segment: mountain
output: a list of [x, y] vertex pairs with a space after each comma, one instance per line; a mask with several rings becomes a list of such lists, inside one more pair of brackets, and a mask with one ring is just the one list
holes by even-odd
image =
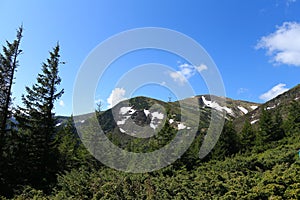
[[267, 110], [273, 113], [278, 112], [279, 112], [282, 118], [285, 119], [289, 110], [289, 108], [290, 104], [294, 101], [300, 101], [300, 84], [293, 88], [263, 104], [258, 107], [245, 115], [235, 119], [234, 121], [235, 127], [236, 125], [237, 130], [241, 130], [243, 125], [246, 120], [250, 121], [251, 124], [255, 126], [257, 125], [263, 109]]
[[[105, 133], [114, 132], [121, 132], [123, 133], [132, 131], [132, 127], [133, 123], [139, 126], [148, 128], [154, 130], [162, 127], [160, 126], [166, 122], [174, 128], [179, 130], [190, 128], [181, 117], [181, 107], [182, 105], [187, 113], [194, 113], [196, 109], [199, 109], [200, 113], [199, 127], [204, 129], [208, 127], [211, 115], [211, 110], [213, 109], [225, 114], [226, 119], [233, 120], [236, 128], [239, 132], [241, 130], [245, 121], [248, 120], [255, 126], [260, 117], [262, 109], [270, 110], [272, 112], [276, 110], [285, 118], [288, 111], [288, 107], [292, 101], [300, 101], [300, 85], [299, 85], [263, 104], [239, 100], [234, 100], [230, 98], [214, 96], [215, 95], [199, 95], [179, 101], [171, 102], [167, 102], [147, 97], [136, 97], [120, 102], [112, 108], [101, 112], [98, 117], [102, 129]], [[83, 123], [94, 113], [75, 117], [77, 124]]]
[[[147, 127], [154, 130], [161, 127], [166, 122], [172, 127], [179, 130], [184, 129], [188, 129], [191, 127], [185, 121], [185, 119], [181, 119], [181, 107], [182, 107], [186, 115], [194, 114], [198, 108], [200, 113], [199, 127], [203, 128], [207, 128], [210, 122], [211, 112], [212, 109], [217, 110], [220, 114], [224, 112], [227, 119], [236, 119], [254, 110], [260, 106], [260, 104], [244, 101], [210, 95], [199, 95], [179, 101], [171, 102], [166, 102], [146, 97], [137, 97], [120, 102], [111, 109], [104, 111], [99, 114], [99, 120], [103, 131], [107, 133], [119, 131], [123, 133], [133, 131], [137, 131], [139, 130], [132, 130], [132, 126], [135, 124], [143, 127]], [[76, 117], [77, 122], [80, 122], [84, 124], [85, 120], [89, 115]]]

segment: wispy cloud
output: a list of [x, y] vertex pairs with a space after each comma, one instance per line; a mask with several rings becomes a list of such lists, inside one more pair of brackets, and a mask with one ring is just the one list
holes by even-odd
[[61, 100], [60, 99], [59, 104], [62, 108], [63, 106], [64, 108], [65, 104], [63, 100]]
[[186, 63], [179, 65], [179, 70], [174, 72], [169, 72], [170, 77], [176, 82], [179, 82], [181, 84], [185, 83], [190, 78], [195, 75], [197, 71], [200, 72], [201, 72], [208, 69], [208, 67], [206, 65], [202, 64], [200, 66], [196, 66], [190, 65]]
[[286, 0], [286, 6], [288, 7], [292, 4], [296, 2], [298, 0]]
[[284, 22], [282, 26], [278, 26], [275, 32], [261, 38], [258, 43], [256, 47], [258, 49], [267, 49], [267, 54], [271, 56], [271, 61], [277, 64], [285, 64], [289, 65], [300, 66], [300, 24], [295, 22]]
[[244, 94], [249, 92], [249, 89], [245, 88], [239, 88], [237, 92], [238, 95]]
[[202, 64], [199, 66], [195, 67], [198, 72], [201, 72], [208, 69], [208, 67], [206, 65]]
[[109, 97], [107, 98], [108, 108], [111, 108], [117, 104], [121, 101], [126, 100], [124, 99], [128, 99], [125, 97], [126, 91], [124, 88], [115, 88], [111, 93]]
[[261, 100], [268, 101], [287, 91], [288, 90], [290, 89], [286, 88], [286, 84], [281, 83], [275, 86], [271, 89], [270, 90], [263, 94], [259, 97]]

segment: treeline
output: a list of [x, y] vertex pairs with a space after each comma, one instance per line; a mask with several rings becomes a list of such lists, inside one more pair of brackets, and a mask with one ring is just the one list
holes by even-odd
[[[41, 66], [41, 71], [37, 76], [36, 83], [30, 87], [26, 87], [22, 98], [23, 106], [12, 106], [13, 102], [11, 89], [15, 78], [15, 72], [19, 66], [18, 58], [22, 52], [20, 48], [23, 28], [19, 27], [15, 41], [11, 43], [7, 42], [0, 56], [0, 115], [1, 119], [0, 146], [0, 199], [12, 198], [19, 199], [300, 199], [300, 165], [297, 151], [300, 146], [300, 103], [295, 101], [290, 104], [288, 115], [283, 118], [277, 109], [269, 110], [263, 108], [258, 122], [254, 126], [247, 120], [242, 130], [237, 132], [232, 121], [227, 121], [220, 137], [213, 151], [203, 160], [199, 160], [199, 151], [205, 132], [205, 127], [200, 127], [196, 138], [188, 150], [176, 162], [165, 168], [151, 173], [133, 174], [117, 171], [104, 166], [93, 158], [82, 144], [78, 138], [72, 117], [62, 126], [57, 126], [57, 119], [54, 112], [54, 104], [62, 95], [64, 91], [59, 88], [61, 80], [59, 73], [60, 66], [64, 63], [60, 62], [59, 43], [54, 47], [48, 58]], [[167, 123], [154, 139], [149, 140], [137, 139], [124, 140], [123, 135], [117, 130], [107, 134], [111, 141], [121, 147], [130, 151], [139, 152], [153, 151], [160, 148], [174, 138], [176, 130]]]

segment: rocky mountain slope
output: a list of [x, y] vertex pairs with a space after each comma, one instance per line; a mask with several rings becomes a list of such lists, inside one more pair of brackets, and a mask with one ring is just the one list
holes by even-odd
[[[187, 115], [194, 113], [198, 108], [200, 113], [200, 127], [207, 127], [210, 121], [211, 113], [212, 109], [216, 110], [221, 113], [224, 113], [227, 119], [236, 119], [256, 109], [260, 106], [259, 104], [245, 101], [235, 100], [228, 98], [220, 97], [209, 95], [201, 95], [189, 98], [180, 101], [170, 102], [166, 102], [146, 97], [137, 97], [121, 102], [111, 109], [103, 112], [99, 115], [100, 124], [104, 132], [114, 132], [116, 128], [123, 133], [132, 131], [132, 127], [135, 124], [142, 127], [147, 127], [154, 130], [160, 128], [163, 124], [167, 123], [178, 130], [190, 128], [181, 117], [181, 105], [187, 113]], [[82, 123], [85, 121], [81, 118]]]
[[243, 116], [239, 117], [234, 120], [235, 127], [236, 125], [237, 130], [241, 130], [242, 126], [247, 119], [252, 124], [255, 126], [259, 121], [260, 116], [262, 111], [262, 109], [268, 110], [272, 112], [279, 112], [283, 118], [285, 118], [288, 112], [289, 105], [294, 101], [300, 101], [300, 85], [298, 85], [293, 88], [271, 100], [261, 105], [252, 111]]

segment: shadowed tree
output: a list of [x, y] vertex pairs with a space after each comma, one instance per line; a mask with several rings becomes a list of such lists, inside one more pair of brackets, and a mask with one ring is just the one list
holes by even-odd
[[0, 132], [1, 136], [0, 138], [4, 137], [6, 130], [8, 120], [11, 116], [11, 111], [10, 107], [11, 103], [11, 92], [14, 78], [18, 65], [18, 57], [22, 51], [19, 48], [22, 36], [23, 27], [22, 26], [18, 29], [16, 39], [11, 43], [7, 41], [6, 42], [6, 46], [3, 46], [3, 54], [0, 54], [0, 124], [1, 122], [0, 128]]
[[16, 131], [11, 129], [12, 123], [10, 119], [12, 115], [12, 111], [11, 107], [12, 101], [12, 87], [14, 83], [15, 73], [17, 69], [18, 65], [18, 57], [22, 52], [19, 48], [22, 36], [23, 27], [21, 26], [17, 31], [17, 35], [15, 40], [11, 43], [6, 40], [6, 46], [2, 47], [3, 51], [0, 55], [0, 194], [4, 192], [9, 194], [13, 191], [11, 186], [15, 180], [16, 174], [14, 170], [15, 165], [14, 164], [16, 160], [14, 156], [18, 148], [18, 141]]
[[252, 147], [255, 143], [255, 136], [256, 136], [255, 132], [252, 127], [251, 122], [250, 124], [249, 120], [246, 120], [244, 124], [243, 128], [239, 135], [240, 137], [241, 151], [244, 152], [247, 150], [251, 150]]
[[37, 83], [30, 88], [26, 87], [27, 94], [22, 96], [22, 100], [25, 107], [18, 107], [16, 118], [19, 123], [18, 127], [28, 142], [28, 147], [26, 150], [26, 157], [24, 165], [24, 172], [31, 184], [38, 187], [42, 188], [52, 182], [55, 181], [56, 165], [56, 152], [54, 146], [54, 137], [56, 133], [56, 120], [53, 112], [54, 108], [54, 103], [61, 97], [64, 92], [63, 88], [59, 92], [57, 88], [60, 85], [61, 79], [58, 74], [59, 72], [59, 57], [60, 59], [59, 50], [59, 46], [58, 43], [50, 54], [50, 58], [42, 65], [42, 73], [38, 74], [37, 79]]

